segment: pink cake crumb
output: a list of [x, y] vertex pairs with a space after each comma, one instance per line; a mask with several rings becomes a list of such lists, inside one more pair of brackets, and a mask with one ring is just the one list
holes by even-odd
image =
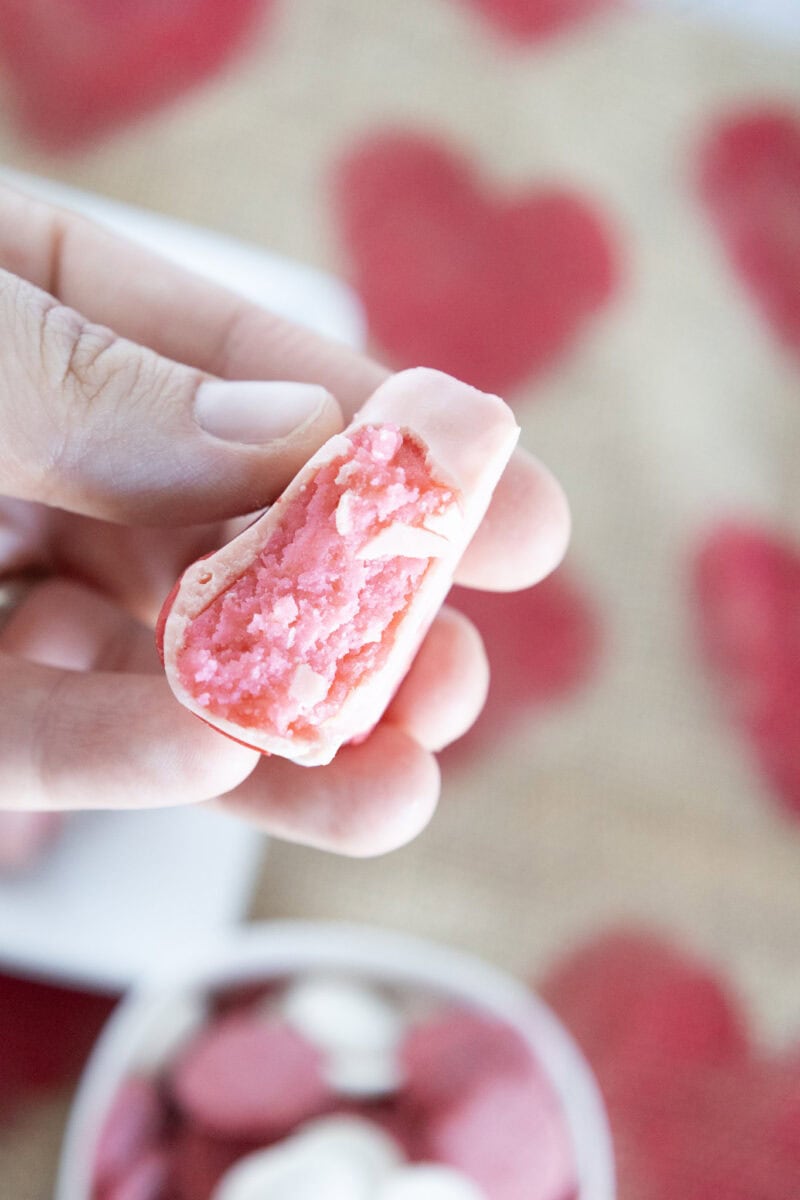
[[325, 721], [363, 679], [382, 667], [391, 649], [397, 627], [437, 552], [436, 522], [456, 501], [455, 491], [432, 477], [424, 447], [410, 434], [391, 424], [361, 426], [347, 434], [351, 449], [322, 466], [291, 500], [284, 501], [280, 521], [253, 564], [188, 625], [177, 663], [181, 683], [208, 714], [283, 737], [306, 733]]

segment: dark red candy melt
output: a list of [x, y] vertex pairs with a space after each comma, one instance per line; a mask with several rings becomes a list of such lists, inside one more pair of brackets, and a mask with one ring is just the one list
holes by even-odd
[[396, 366], [424, 364], [441, 369], [487, 391], [503, 393], [551, 366], [571, 345], [592, 316], [604, 306], [615, 290], [618, 274], [615, 250], [604, 218], [590, 200], [564, 188], [529, 188], [506, 197], [492, 192], [477, 175], [470, 161], [433, 139], [416, 133], [389, 131], [357, 144], [340, 164], [335, 179], [335, 200], [344, 244], [354, 264], [354, 282], [365, 304], [373, 336]]
[[287, 1024], [264, 1014], [234, 1012], [211, 1023], [185, 1049], [173, 1070], [171, 1080], [173, 1094], [183, 1113], [200, 1127], [221, 1136], [237, 1138], [280, 1136], [297, 1124], [323, 1111], [332, 1099], [323, 1078], [321, 1057], [317, 1050]]
[[711, 531], [700, 547], [695, 561], [694, 578], [701, 647], [723, 690], [733, 721], [759, 764], [761, 771], [787, 812], [800, 817], [800, 586], [800, 549], [773, 533], [745, 523], [727, 522]]
[[732, 264], [751, 293], [779, 341], [800, 357], [800, 112], [782, 107], [758, 107], [726, 117], [711, 130], [701, 151], [699, 180], [701, 194]]
[[157, 1146], [164, 1122], [162, 1103], [156, 1084], [151, 1079], [131, 1077], [122, 1084], [116, 1095], [100, 1132], [95, 1153], [94, 1174], [94, 1186], [101, 1190], [121, 1179], [139, 1159]]
[[222, 1178], [235, 1162], [261, 1147], [264, 1142], [211, 1137], [199, 1130], [189, 1127], [178, 1135], [172, 1148], [172, 1178], [177, 1200], [212, 1200], [214, 1191]]

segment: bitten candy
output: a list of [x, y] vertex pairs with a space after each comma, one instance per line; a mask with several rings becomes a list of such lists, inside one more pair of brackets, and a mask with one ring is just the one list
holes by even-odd
[[177, 698], [205, 721], [246, 745], [310, 766], [329, 762], [342, 744], [365, 735], [384, 711], [449, 589], [457, 563], [478, 526], [520, 433], [510, 409], [501, 401], [435, 371], [418, 369], [397, 374], [375, 391], [346, 431], [329, 440], [309, 461], [274, 505], [234, 541], [187, 569], [163, 609], [157, 634], [168, 680]]
[[215, 1020], [190, 1042], [179, 1058], [171, 1074], [172, 1093], [182, 1111], [203, 1128], [221, 1135], [240, 1138], [281, 1136], [296, 1124], [322, 1111], [331, 1098], [322, 1073], [321, 1055], [308, 1041], [281, 1020], [259, 1013], [233, 1013]]

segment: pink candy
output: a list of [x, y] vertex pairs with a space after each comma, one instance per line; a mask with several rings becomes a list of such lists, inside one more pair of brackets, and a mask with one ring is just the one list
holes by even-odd
[[549, 1086], [530, 1071], [528, 1076], [502, 1075], [485, 1077], [474, 1083], [472, 1090], [453, 1100], [448, 1108], [432, 1116], [426, 1145], [430, 1158], [457, 1168], [477, 1183], [484, 1191], [488, 1200], [562, 1200], [570, 1194], [575, 1180], [571, 1148], [563, 1121]]
[[167, 1153], [152, 1150], [139, 1160], [105, 1193], [104, 1200], [164, 1200], [170, 1174], [170, 1162]]
[[[363, 1178], [372, 1154], [381, 1160], [380, 1195], [421, 1195], [474, 1196], [484, 1200], [573, 1200], [577, 1185], [569, 1134], [555, 1095], [522, 1037], [508, 1025], [481, 1012], [452, 1005], [434, 1007], [420, 1019], [418, 996], [376, 988], [363, 981], [322, 975], [303, 977], [210, 999], [211, 1018], [152, 1079], [131, 1078], [122, 1085], [98, 1140], [91, 1200], [215, 1200], [265, 1195], [264, 1200], [291, 1195], [281, 1172], [295, 1172], [306, 1189], [326, 1170], [327, 1154], [338, 1163], [337, 1196], [366, 1200], [362, 1186], [343, 1182]], [[363, 1043], [363, 1049], [386, 1058], [386, 1079], [395, 1078], [392, 1089], [380, 1095], [337, 1092], [331, 1065]]]
[[198, 1125], [221, 1136], [277, 1138], [292, 1126], [322, 1111], [330, 1101], [330, 1094], [322, 1075], [320, 1054], [309, 1043], [286, 1024], [257, 1013], [241, 1013], [221, 1018], [204, 1030], [185, 1050], [172, 1074], [172, 1089], [179, 1104]]
[[122, 1179], [130, 1168], [157, 1145], [163, 1121], [161, 1100], [153, 1081], [133, 1076], [123, 1084], [116, 1096], [107, 1116], [98, 1141], [94, 1167], [95, 1187], [103, 1189]]

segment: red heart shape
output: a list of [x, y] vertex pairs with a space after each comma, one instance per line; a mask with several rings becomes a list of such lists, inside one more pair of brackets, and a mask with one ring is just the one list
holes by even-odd
[[742, 113], [725, 120], [711, 132], [700, 156], [700, 191], [732, 262], [753, 295], [779, 340], [800, 356], [800, 119], [795, 112], [775, 108]]
[[534, 42], [546, 38], [599, 13], [620, 7], [620, 0], [466, 0], [483, 14], [503, 34], [524, 43]]
[[489, 693], [483, 712], [467, 735], [443, 753], [443, 762], [455, 762], [491, 746], [497, 736], [528, 719], [537, 708], [567, 698], [590, 678], [599, 656], [601, 641], [598, 621], [585, 596], [562, 569], [535, 587], [510, 594], [489, 593], [465, 588], [453, 588], [447, 601], [467, 615], [479, 629], [488, 655], [491, 672]]
[[13, 82], [20, 119], [27, 131], [45, 146], [56, 149], [72, 147], [169, 100], [217, 69], [251, 32], [266, 0], [174, 0], [169, 5], [160, 0], [0, 0], [0, 52]]
[[414, 133], [377, 134], [353, 149], [340, 164], [335, 176], [335, 200], [344, 243], [355, 264], [355, 283], [364, 301], [374, 337], [397, 365], [426, 365], [440, 368], [486, 390], [502, 392], [550, 366], [571, 344], [592, 315], [606, 303], [616, 286], [616, 265], [605, 223], [586, 200], [562, 188], [535, 189], [507, 199], [490, 193], [476, 177], [469, 163], [433, 140]]
[[766, 1056], [750, 1046], [742, 1011], [725, 983], [704, 964], [650, 933], [619, 929], [599, 936], [551, 970], [540, 989], [573, 1031], [595, 1069], [606, 1100], [614, 1134], [621, 1198], [646, 1200], [796, 1200], [800, 1178], [800, 1055], [793, 1051], [781, 1056]]
[[758, 763], [775, 792], [789, 811], [800, 817], [800, 552], [793, 546], [764, 531], [749, 525], [728, 523], [714, 529], [701, 546], [695, 562], [695, 584], [702, 649], [725, 689], [733, 717], [754, 751]]

